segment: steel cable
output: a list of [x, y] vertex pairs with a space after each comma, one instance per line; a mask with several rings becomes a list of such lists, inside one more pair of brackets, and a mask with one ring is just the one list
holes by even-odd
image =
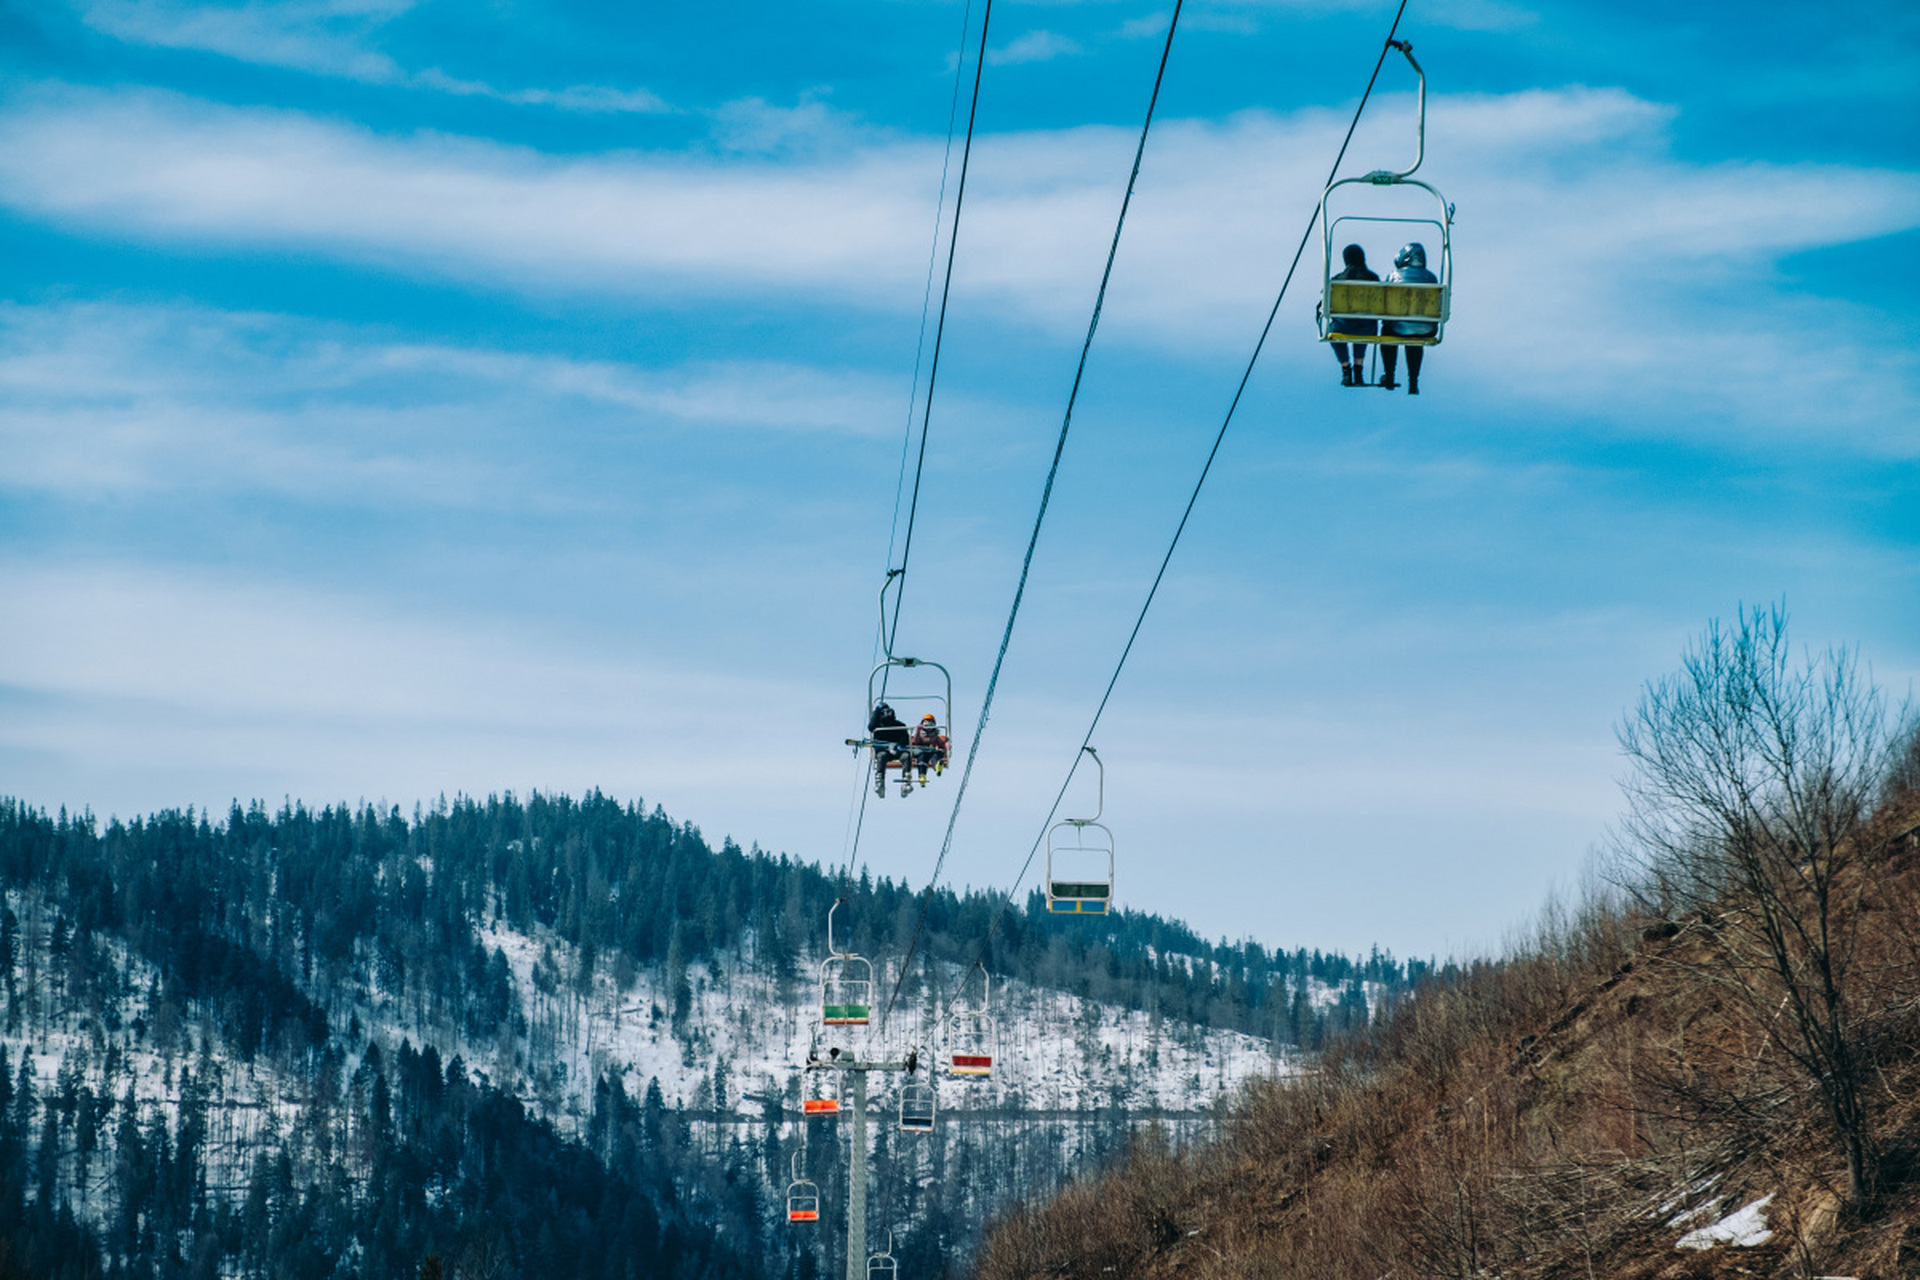
[[[1216, 459], [1313, 232], [1320, 207], [1316, 204], [1219, 428], [1178, 523], [1087, 730], [1075, 752], [1074, 760], [1018, 876], [1008, 891], [1009, 904], [1033, 862], [1099, 724], [1144, 623]], [[1408, 0], [1401, 1], [1373, 70], [1323, 187], [1331, 183], [1337, 174], [1393, 42]]]
[[[913, 433], [912, 429], [934, 276], [936, 271], [945, 193], [948, 183], [959, 92], [963, 80], [965, 47], [970, 26], [972, 0], [968, 0], [963, 16], [960, 46], [955, 62], [954, 87], [950, 98], [949, 121], [939, 190], [911, 384], [909, 407], [902, 445], [886, 562], [891, 577], [893, 553], [900, 536], [899, 509]], [[949, 245], [949, 258], [940, 311], [940, 327], [934, 342], [933, 370], [937, 367], [952, 272], [953, 248], [957, 233], [977, 109], [979, 85], [992, 0], [986, 0], [969, 121]], [[850, 801], [846, 857], [841, 877], [843, 889], [850, 881], [863, 831], [867, 801], [865, 764], [855, 769], [860, 789], [857, 816]], [[909, 510], [901, 573], [909, 554], [925, 453], [926, 422], [923, 418], [918, 464], [915, 469], [913, 500]], [[876, 652], [892, 653], [893, 634], [889, 631], [883, 609], [875, 644]], [[926, 409], [930, 416], [933, 390], [933, 376], [930, 372]], [[897, 629], [900, 596], [896, 594], [895, 619]], [[883, 697], [887, 678], [883, 675]]]
[[[1106, 261], [1037, 512], [1024, 555], [1016, 589], [994, 663], [938, 857], [928, 882], [912, 938], [881, 1021], [883, 1026], [890, 1015], [923, 930], [944, 861], [950, 851], [957, 820], [964, 801], [1030, 575], [1031, 566], [1072, 425], [1072, 417], [1104, 305], [1121, 237], [1136, 185], [1184, 0], [1176, 0]], [[934, 355], [937, 364], [938, 339]]]

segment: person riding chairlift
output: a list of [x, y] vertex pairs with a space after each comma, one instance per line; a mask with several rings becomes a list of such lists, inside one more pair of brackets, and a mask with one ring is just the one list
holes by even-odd
[[947, 766], [950, 749], [949, 739], [939, 731], [936, 717], [930, 713], [924, 715], [918, 727], [914, 730], [910, 740], [914, 765], [918, 768], [918, 781], [923, 784], [927, 781], [927, 771], [930, 764], [937, 775], [943, 774]]
[[883, 795], [887, 768], [890, 763], [907, 761], [909, 745], [909, 732], [904, 722], [899, 719], [889, 704], [881, 702], [874, 709], [870, 717], [868, 732], [873, 745], [873, 757], [877, 783]]
[[[1438, 284], [1438, 277], [1427, 268], [1426, 250], [1420, 242], [1411, 242], [1402, 248], [1395, 259], [1395, 270], [1387, 277], [1388, 283], [1411, 283]], [[1437, 330], [1436, 324], [1430, 321], [1413, 321], [1391, 320], [1383, 324], [1383, 336], [1431, 337]], [[1398, 387], [1395, 378], [1399, 344], [1382, 343], [1381, 354], [1384, 369], [1380, 386], [1390, 390]], [[1407, 350], [1408, 387], [1410, 396], [1419, 394], [1418, 382], [1425, 348], [1419, 345], [1408, 345]]]
[[[1367, 385], [1364, 370], [1364, 344], [1352, 344], [1352, 359], [1349, 358], [1349, 344], [1338, 340], [1341, 335], [1372, 337], [1379, 333], [1379, 321], [1337, 315], [1333, 318], [1331, 348], [1342, 368], [1342, 386], [1354, 387]], [[1364, 249], [1359, 244], [1349, 244], [1343, 251], [1344, 270], [1331, 278], [1337, 281], [1363, 281], [1378, 282], [1379, 276], [1366, 265]]]

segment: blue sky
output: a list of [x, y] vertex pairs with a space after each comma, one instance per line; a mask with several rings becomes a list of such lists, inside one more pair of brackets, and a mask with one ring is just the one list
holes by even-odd
[[[0, 10], [0, 791], [109, 814], [244, 798], [378, 801], [537, 788], [644, 796], [705, 830], [827, 861], [843, 856], [876, 591], [884, 571], [963, 7], [945, 1], [671, 6], [313, 0], [232, 5], [40, 0]], [[1458, 204], [1455, 317], [1414, 398], [1345, 390], [1311, 330], [1311, 288], [1292, 295], [1100, 735], [1124, 902], [1270, 942], [1422, 953], [1488, 946], [1579, 872], [1618, 807], [1613, 722], [1710, 617], [1785, 598], [1804, 644], [1854, 643], [1898, 694], [1920, 670], [1920, 324], [1904, 301], [1920, 268], [1920, 15], [1903, 3], [1851, 6], [1412, 0], [1403, 27], [1432, 77], [1426, 176]], [[1036, 570], [947, 873], [962, 883], [1006, 885], [1025, 857], [1185, 499], [1392, 13], [1377, 0], [1189, 0]], [[1167, 17], [1154, 3], [998, 0], [900, 648], [951, 666], [960, 725], [973, 724], [1073, 369]], [[926, 879], [952, 786], [870, 806], [863, 857], [876, 872]], [[1411, 78], [1391, 64], [1351, 153], [1352, 172], [1400, 161], [1410, 148]]]

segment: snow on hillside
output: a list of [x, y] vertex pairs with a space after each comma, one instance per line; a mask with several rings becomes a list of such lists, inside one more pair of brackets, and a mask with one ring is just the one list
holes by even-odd
[[[164, 997], [159, 973], [116, 940], [100, 940], [127, 996], [104, 1019], [85, 1014], [48, 971], [27, 978], [0, 1039], [17, 1087], [26, 1057], [38, 1097], [60, 1097], [76, 1117], [63, 1144], [66, 1185], [89, 1189], [72, 1206], [81, 1220], [103, 1226], [129, 1086], [139, 1127], [198, 1116], [206, 1188], [232, 1204], [245, 1197], [258, 1151], [284, 1141], [302, 1162], [335, 1166], [355, 1181], [367, 1175], [347, 1094], [363, 1086], [362, 1065], [373, 1045], [389, 1060], [404, 1040], [513, 1094], [565, 1135], [586, 1135], [596, 1080], [616, 1078], [636, 1101], [656, 1079], [667, 1105], [713, 1134], [718, 1150], [741, 1122], [769, 1122], [787, 1141], [800, 1136], [799, 1103], [804, 1094], [837, 1092], [832, 1073], [804, 1074], [809, 1051], [839, 1047], [864, 1059], [901, 1059], [911, 1046], [936, 1066], [947, 1048], [941, 1014], [963, 974], [949, 965], [906, 985], [888, 1024], [815, 1038], [820, 992], [808, 969], [782, 982], [737, 949], [687, 971], [690, 1005], [676, 1028], [666, 973], [624, 967], [624, 986], [602, 965], [582, 984], [578, 957], [564, 941], [493, 926], [481, 937], [508, 960], [518, 1014], [499, 1036], [474, 1039], [447, 1012], [430, 1015], [419, 999], [379, 988], [377, 964], [364, 966], [368, 985], [311, 992], [325, 1005], [335, 1038], [314, 1075], [286, 1076], [224, 1055], [210, 1022]], [[1176, 1142], [1199, 1135], [1217, 1098], [1247, 1081], [1294, 1069], [1266, 1041], [1235, 1032], [1209, 1030], [1007, 981], [993, 988], [999, 1052], [991, 1081], [938, 1078], [943, 1142], [909, 1159], [926, 1182], [938, 1182], [935, 1163], [1020, 1146], [1025, 1179], [1048, 1182], [1113, 1150], [1114, 1135], [1162, 1120]], [[998, 1208], [1011, 1187], [956, 1187], [979, 1221]], [[870, 1104], [881, 1116], [895, 1105], [892, 1078], [873, 1080]], [[14, 896], [11, 903], [36, 931], [43, 912]], [[875, 1003], [883, 1008], [894, 974], [881, 973]]]
[[[416, 1043], [436, 1042], [443, 1058], [455, 1050], [505, 1085], [517, 1078], [527, 1100], [561, 1125], [582, 1123], [596, 1078], [617, 1075], [636, 1098], [656, 1078], [668, 1103], [703, 1112], [711, 1109], [713, 1071], [723, 1062], [735, 1094], [778, 1099], [795, 1110], [806, 1086], [802, 1069], [810, 1049], [842, 1048], [866, 1059], [900, 1060], [916, 1045], [924, 1062], [945, 1052], [944, 995], [954, 991], [962, 972], [949, 966], [940, 975], [944, 993], [904, 993], [884, 1027], [818, 1029], [819, 987], [803, 976], [783, 983], [753, 969], [739, 952], [688, 969], [693, 1001], [680, 1036], [675, 1034], [662, 973], [642, 971], [625, 991], [604, 971], [595, 974], [588, 990], [543, 991], [538, 970], [574, 973], [577, 961], [565, 943], [496, 927], [482, 934], [483, 943], [506, 954], [528, 1020], [545, 1024], [551, 1048], [537, 1061], [454, 1043], [427, 1027], [412, 1028]], [[993, 1014], [1000, 1042], [993, 1079], [941, 1081], [943, 1106], [985, 1109], [1195, 1111], [1241, 1083], [1292, 1069], [1267, 1041], [1237, 1032], [1198, 1029], [1017, 982], [996, 985]], [[876, 985], [876, 1023], [894, 975], [883, 973]], [[382, 1022], [392, 1024], [394, 1009], [373, 1009]]]

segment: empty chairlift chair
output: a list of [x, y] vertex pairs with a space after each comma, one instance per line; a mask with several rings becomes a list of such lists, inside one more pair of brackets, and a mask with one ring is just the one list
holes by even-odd
[[1104, 767], [1093, 748], [1084, 748], [1099, 768], [1099, 801], [1094, 818], [1065, 819], [1051, 827], [1047, 835], [1046, 904], [1049, 912], [1061, 914], [1106, 914], [1112, 904], [1114, 877], [1114, 843], [1111, 831], [1098, 820], [1104, 808]]
[[843, 900], [837, 900], [829, 914], [828, 929], [829, 957], [822, 962], [820, 971], [822, 1023], [831, 1026], [869, 1026], [874, 988], [874, 969], [871, 962], [855, 953], [838, 951], [833, 939], [833, 915]]
[[[1324, 191], [1319, 214], [1323, 244], [1323, 292], [1318, 312], [1321, 340], [1335, 343], [1431, 346], [1440, 344], [1450, 312], [1451, 274], [1451, 225], [1454, 209], [1436, 188], [1411, 176], [1423, 163], [1426, 79], [1407, 42], [1394, 41], [1392, 46], [1401, 51], [1419, 76], [1417, 137], [1419, 149], [1412, 167], [1403, 171], [1381, 170], [1332, 182]], [[1438, 253], [1429, 263], [1438, 275], [1435, 283], [1344, 280], [1335, 278], [1341, 272], [1338, 245], [1350, 235], [1361, 234], [1360, 224], [1398, 224], [1419, 229], [1438, 242]], [[1349, 213], [1333, 216], [1329, 211], [1339, 188], [1358, 185], [1375, 188], [1408, 187], [1421, 189], [1433, 197], [1440, 209], [1436, 217]], [[1409, 322], [1421, 332], [1401, 333], [1399, 327]], [[1371, 207], [1390, 207], [1369, 196]], [[1343, 330], [1342, 324], [1349, 321], [1362, 322]], [[1365, 333], [1369, 325], [1382, 332]]]
[[819, 1221], [820, 1195], [817, 1185], [804, 1177], [800, 1168], [800, 1162], [804, 1152], [804, 1148], [793, 1152], [792, 1178], [787, 1191], [787, 1218], [790, 1223], [815, 1223]]
[[990, 978], [982, 963], [974, 966], [981, 974], [982, 988], [978, 1004], [968, 1001], [963, 988], [955, 998], [946, 1024], [947, 1044], [946, 1058], [948, 1073], [955, 1078], [982, 1079], [991, 1077], [997, 1046], [996, 1030], [990, 1007]]
[[936, 1097], [933, 1085], [908, 1079], [901, 1085], [899, 1105], [899, 1126], [902, 1132], [917, 1133], [930, 1133], [934, 1130], [936, 1115]]
[[892, 1233], [889, 1229], [889, 1240], [886, 1249], [871, 1255], [867, 1263], [866, 1275], [868, 1280], [897, 1280], [898, 1274], [897, 1263], [891, 1253]]

